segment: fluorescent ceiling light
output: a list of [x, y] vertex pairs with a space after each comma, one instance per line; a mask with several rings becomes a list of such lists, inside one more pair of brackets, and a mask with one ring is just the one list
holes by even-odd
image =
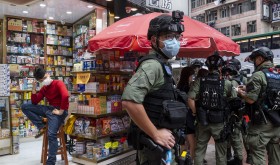
[[137, 11], [138, 9], [134, 7], [130, 9], [132, 10], [130, 11]]
[[65, 12], [68, 14], [72, 14], [72, 12], [70, 11]]
[[26, 14], [29, 12], [25, 10], [22, 12]]
[[50, 20], [53, 20], [55, 18], [53, 17], [49, 17]]
[[113, 1], [111, 0], [105, 0], [108, 1]]
[[93, 8], [93, 5], [89, 5], [86, 7], [90, 8]]
[[40, 6], [41, 7], [43, 8], [46, 7], [46, 4], [41, 3]]
[[117, 19], [121, 18], [118, 16], [113, 17], [116, 19]]

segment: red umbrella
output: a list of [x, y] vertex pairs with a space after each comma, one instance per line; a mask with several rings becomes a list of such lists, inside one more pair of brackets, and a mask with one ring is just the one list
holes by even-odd
[[[163, 13], [152, 13], [150, 14], [135, 16], [128, 17], [118, 21], [105, 29], [101, 32], [89, 40], [89, 50], [94, 51], [106, 49], [118, 50], [133, 51], [147, 51], [151, 49], [151, 45], [147, 38], [147, 29], [148, 29], [150, 20]], [[217, 50], [221, 55], [228, 56], [234, 56], [240, 54], [240, 50], [239, 45], [234, 42], [229, 38], [225, 36], [221, 33], [209, 26], [205, 24], [198, 21], [192, 19], [184, 15], [184, 20], [183, 24], [185, 25], [185, 31], [183, 34], [183, 38], [181, 42], [181, 48], [178, 56], [184, 57], [188, 57], [205, 58]]]

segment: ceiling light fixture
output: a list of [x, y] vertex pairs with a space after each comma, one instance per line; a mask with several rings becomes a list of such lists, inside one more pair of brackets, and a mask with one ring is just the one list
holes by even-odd
[[50, 20], [53, 20], [55, 18], [53, 17], [49, 17]]
[[113, 0], [105, 0], [109, 2]]
[[29, 12], [25, 10], [24, 9], [23, 13], [26, 14]]
[[72, 12], [70, 11], [65, 12], [68, 14], [72, 14]]
[[93, 5], [89, 5], [86, 7], [90, 8], [93, 8]]
[[120, 19], [120, 17], [118, 16], [113, 17], [116, 19]]
[[40, 6], [41, 7], [43, 8], [46, 7], [46, 4], [41, 3]]

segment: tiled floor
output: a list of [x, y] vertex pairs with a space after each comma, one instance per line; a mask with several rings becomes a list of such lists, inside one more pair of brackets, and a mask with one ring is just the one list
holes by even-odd
[[[28, 142], [24, 142], [20, 144], [20, 152], [19, 154], [11, 155], [0, 156], [0, 164], [3, 165], [42, 165], [40, 162], [41, 154], [42, 140], [36, 140], [38, 141]], [[57, 161], [56, 165], [64, 165], [64, 161], [63, 160], [62, 161], [60, 156], [57, 156]], [[71, 156], [68, 154], [69, 165], [77, 165], [77, 164], [72, 162], [71, 160], [72, 160]]]

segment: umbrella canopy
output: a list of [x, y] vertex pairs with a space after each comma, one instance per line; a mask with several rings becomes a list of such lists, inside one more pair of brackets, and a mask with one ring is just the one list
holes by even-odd
[[[135, 51], [147, 51], [151, 49], [150, 41], [147, 40], [147, 33], [149, 25], [150, 20], [162, 14], [163, 13], [152, 13], [150, 14], [135, 16], [128, 17], [118, 21], [105, 29], [101, 32], [89, 40], [89, 50], [95, 52], [93, 51], [108, 49], [116, 50]], [[198, 21], [192, 19], [184, 15], [183, 21], [184, 20], [183, 24], [185, 25], [185, 32], [183, 32], [183, 38], [181, 42], [181, 48], [178, 56], [184, 57], [188, 57], [203, 58], [207, 57], [213, 53], [214, 51], [218, 51], [221, 55], [228, 56], [234, 56], [240, 54], [240, 49], [238, 44], [232, 41], [232, 40], [213, 28], [205, 24]]]

